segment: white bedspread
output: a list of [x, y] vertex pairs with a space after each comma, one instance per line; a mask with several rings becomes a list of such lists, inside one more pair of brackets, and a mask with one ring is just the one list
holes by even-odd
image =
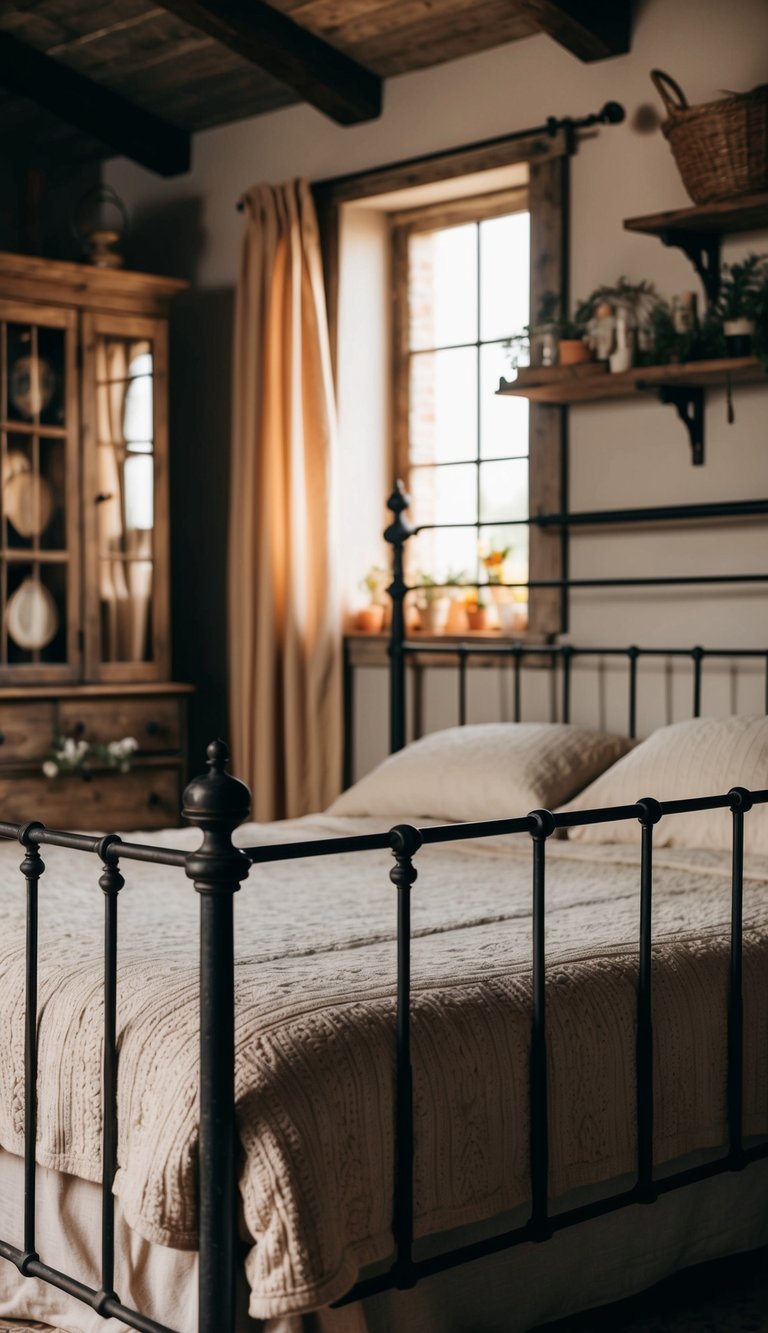
[[[360, 1266], [390, 1252], [395, 889], [389, 884], [387, 852], [257, 867], [237, 897], [237, 1087], [244, 1216], [255, 1243], [247, 1263], [254, 1317], [321, 1307], [347, 1290]], [[420, 1234], [477, 1221], [523, 1202], [528, 1195], [528, 1042], [530, 987], [530, 847], [527, 837], [422, 849], [414, 895], [414, 1047], [417, 1229]], [[552, 1195], [622, 1174], [634, 1161], [634, 1019], [638, 893], [637, 851], [621, 847], [589, 848], [548, 844], [548, 1027], [550, 1047]], [[120, 897], [120, 1167], [116, 1184], [125, 1218], [144, 1238], [182, 1248], [194, 1246], [197, 1049], [197, 934], [195, 893], [182, 872], [126, 863], [127, 885]], [[656, 1161], [724, 1142], [729, 861], [726, 854], [667, 851], [656, 856], [655, 939]], [[100, 1175], [101, 966], [102, 904], [96, 859], [48, 849], [41, 887], [40, 1114], [38, 1161], [92, 1181]], [[5, 1020], [0, 1041], [0, 1146], [23, 1151], [23, 887], [18, 846], [0, 846], [0, 1003]], [[745, 893], [745, 1130], [750, 1135], [768, 1130], [768, 859], [748, 865]], [[381, 821], [316, 818], [239, 832], [245, 844], [373, 830]], [[198, 833], [158, 835], [171, 845], [193, 847]]]

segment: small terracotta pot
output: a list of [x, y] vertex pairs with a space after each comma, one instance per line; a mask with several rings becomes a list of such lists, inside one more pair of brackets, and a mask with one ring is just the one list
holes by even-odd
[[490, 628], [490, 616], [488, 607], [467, 608], [467, 619], [470, 631], [482, 631]]
[[468, 624], [466, 607], [463, 600], [451, 599], [449, 612], [445, 628], [447, 633], [460, 634], [466, 632], [468, 628]]
[[561, 339], [559, 346], [559, 365], [564, 366], [584, 363], [593, 359], [593, 351], [583, 339]]
[[385, 607], [381, 605], [372, 604], [357, 611], [354, 617], [354, 627], [358, 632], [371, 633], [380, 633], [383, 627]]

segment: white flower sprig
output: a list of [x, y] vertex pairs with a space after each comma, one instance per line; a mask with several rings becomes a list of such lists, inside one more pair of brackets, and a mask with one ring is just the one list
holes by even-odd
[[101, 745], [91, 745], [86, 740], [55, 736], [41, 768], [45, 776], [52, 779], [60, 775], [77, 774], [87, 781], [92, 777], [92, 763], [124, 773], [130, 771], [133, 753], [139, 749], [137, 740], [130, 736]]

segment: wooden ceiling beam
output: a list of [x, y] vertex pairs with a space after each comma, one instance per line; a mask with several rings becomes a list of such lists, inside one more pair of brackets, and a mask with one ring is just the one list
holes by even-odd
[[291, 88], [304, 100], [341, 124], [354, 124], [377, 118], [382, 108], [382, 81], [376, 74], [304, 28], [262, 0], [159, 0], [163, 7], [226, 46]]
[[632, 0], [516, 0], [519, 10], [533, 19], [539, 28], [581, 60], [587, 63], [629, 53], [631, 40]]
[[190, 163], [190, 137], [187, 132], [169, 123], [6, 32], [0, 33], [0, 84], [45, 108], [62, 120], [101, 142], [108, 148], [163, 176], [173, 176], [188, 171]]

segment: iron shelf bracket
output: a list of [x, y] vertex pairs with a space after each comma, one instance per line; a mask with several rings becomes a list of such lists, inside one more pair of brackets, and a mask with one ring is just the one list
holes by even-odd
[[703, 284], [709, 306], [713, 306], [717, 300], [720, 284], [720, 235], [716, 232], [665, 228], [659, 234], [664, 245], [677, 247], [681, 249], [693, 265]]
[[693, 465], [702, 465], [704, 461], [704, 390], [700, 387], [659, 386], [656, 391], [660, 403], [674, 406], [688, 433]]

